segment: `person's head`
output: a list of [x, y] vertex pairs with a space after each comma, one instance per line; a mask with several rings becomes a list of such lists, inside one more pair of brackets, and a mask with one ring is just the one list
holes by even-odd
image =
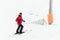
[[19, 16], [22, 16], [22, 13], [20, 11]]

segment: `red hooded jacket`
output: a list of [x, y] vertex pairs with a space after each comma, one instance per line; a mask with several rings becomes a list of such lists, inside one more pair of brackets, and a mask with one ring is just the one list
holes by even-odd
[[23, 23], [21, 22], [25, 20], [22, 19], [22, 16], [18, 16], [16, 19], [17, 24], [20, 25]]

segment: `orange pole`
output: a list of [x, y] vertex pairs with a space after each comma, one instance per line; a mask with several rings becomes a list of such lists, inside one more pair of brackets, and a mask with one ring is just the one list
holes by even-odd
[[48, 23], [50, 26], [53, 22], [53, 18], [52, 9], [52, 0], [50, 0], [49, 6], [49, 10], [48, 19]]

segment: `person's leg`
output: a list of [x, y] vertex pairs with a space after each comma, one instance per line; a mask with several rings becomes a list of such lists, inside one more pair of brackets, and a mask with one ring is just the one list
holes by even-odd
[[20, 33], [18, 31], [20, 27], [20, 25], [19, 25], [16, 31], [16, 33]]
[[23, 25], [20, 25], [21, 29], [20, 28], [20, 33], [22, 33], [23, 27]]

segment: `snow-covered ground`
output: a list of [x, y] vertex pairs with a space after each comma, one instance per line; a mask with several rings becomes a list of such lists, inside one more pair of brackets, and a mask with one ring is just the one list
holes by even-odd
[[[60, 0], [53, 0], [53, 5], [52, 10], [53, 8], [53, 13], [54, 21], [52, 25], [44, 24], [46, 25], [42, 25], [35, 23], [31, 23], [34, 22], [43, 18], [46, 20], [47, 23], [47, 17], [49, 10], [49, 0], [0, 0], [0, 40], [60, 40], [60, 18], [59, 20], [60, 14], [60, 7], [59, 3], [60, 5]], [[19, 13], [20, 12], [24, 13], [23, 14], [23, 19], [27, 22], [23, 23], [24, 27], [24, 30], [22, 30], [26, 32], [25, 33], [20, 35], [14, 35], [14, 33], [15, 33], [17, 28], [17, 24], [16, 24], [15, 20]]]

